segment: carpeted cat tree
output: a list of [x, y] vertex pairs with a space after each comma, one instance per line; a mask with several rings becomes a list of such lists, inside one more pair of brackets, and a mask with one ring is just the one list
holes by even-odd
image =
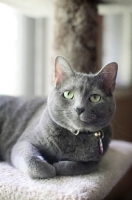
[[[100, 200], [106, 197], [111, 190], [123, 176], [130, 167], [132, 163], [132, 143], [114, 140], [110, 143], [110, 147], [100, 163], [96, 171], [87, 175], [70, 177], [57, 177], [53, 179], [41, 180], [32, 180], [26, 175], [4, 162], [0, 162], [0, 200], [71, 200]], [[54, 20], [53, 50], [53, 57], [60, 54], [68, 58], [74, 69], [85, 72], [94, 71], [97, 66], [96, 60], [97, 32], [97, 10], [95, 1], [85, 0], [35, 0], [0, 0], [2, 2], [6, 3], [15, 7], [23, 13], [33, 17], [37, 17], [50, 16], [50, 12], [55, 11]], [[86, 67], [91, 65], [91, 68]]]
[[111, 141], [110, 147], [103, 159], [100, 163], [97, 171], [87, 175], [83, 175], [71, 177], [57, 177], [52, 179], [42, 180], [32, 180], [26, 175], [20, 172], [16, 169], [10, 166], [6, 162], [0, 163], [0, 200], [100, 200], [104, 198], [111, 190], [126, 172], [132, 163], [132, 144], [127, 142], [119, 141]]

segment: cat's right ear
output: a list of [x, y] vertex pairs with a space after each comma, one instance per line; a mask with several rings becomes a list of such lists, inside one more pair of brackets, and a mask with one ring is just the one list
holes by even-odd
[[101, 80], [102, 81], [103, 81], [104, 86], [107, 91], [109, 91], [113, 92], [115, 88], [116, 83], [116, 79], [118, 67], [117, 63], [113, 62], [106, 65], [106, 66], [102, 68], [98, 74]]
[[66, 59], [60, 56], [57, 56], [55, 60], [55, 69], [54, 73], [53, 82], [57, 85], [61, 84], [63, 81], [71, 76], [74, 76], [75, 73], [74, 72], [70, 66], [70, 65]]

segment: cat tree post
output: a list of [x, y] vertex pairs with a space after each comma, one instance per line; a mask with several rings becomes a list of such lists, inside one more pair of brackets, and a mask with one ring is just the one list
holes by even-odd
[[97, 66], [97, 28], [98, 30], [97, 23], [98, 16], [97, 13], [97, 6], [95, 2], [95, 0], [92, 1], [88, 0], [65, 0], [59, 1], [61, 0], [55, 0], [54, 7], [55, 11], [54, 22], [54, 31], [53, 36], [54, 34], [53, 43], [53, 54], [54, 58], [57, 55], [62, 55], [67, 58], [67, 59], [71, 65], [76, 71], [80, 71], [88, 73], [89, 72], [95, 72], [95, 70]]

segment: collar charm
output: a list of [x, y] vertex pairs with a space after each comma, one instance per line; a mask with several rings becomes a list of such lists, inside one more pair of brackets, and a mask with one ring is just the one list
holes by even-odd
[[73, 132], [75, 134], [73, 135], [78, 135], [80, 131], [78, 130], [77, 130]]
[[96, 136], [98, 140], [99, 150], [100, 155], [103, 155], [103, 145], [102, 140], [104, 137], [104, 133], [101, 131], [99, 131], [97, 132], [94, 133], [95, 138]]
[[[98, 140], [99, 151], [100, 155], [103, 155], [103, 146], [102, 139], [104, 138], [104, 134], [103, 131], [96, 131], [98, 132], [93, 132], [94, 135]], [[79, 130], [76, 130], [72, 132], [73, 134], [77, 136], [80, 132]]]

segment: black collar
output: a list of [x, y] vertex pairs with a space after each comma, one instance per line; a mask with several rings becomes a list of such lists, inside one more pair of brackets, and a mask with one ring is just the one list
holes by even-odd
[[[102, 130], [97, 130], [99, 131], [92, 132], [88, 131], [84, 131], [85, 132], [83, 133], [92, 134], [96, 137], [99, 138], [103, 138], [104, 136], [104, 134]], [[80, 135], [78, 134], [84, 132], [82, 131], [76, 130], [75, 131], [71, 131], [73, 134], [77, 136], [78, 135]]]

